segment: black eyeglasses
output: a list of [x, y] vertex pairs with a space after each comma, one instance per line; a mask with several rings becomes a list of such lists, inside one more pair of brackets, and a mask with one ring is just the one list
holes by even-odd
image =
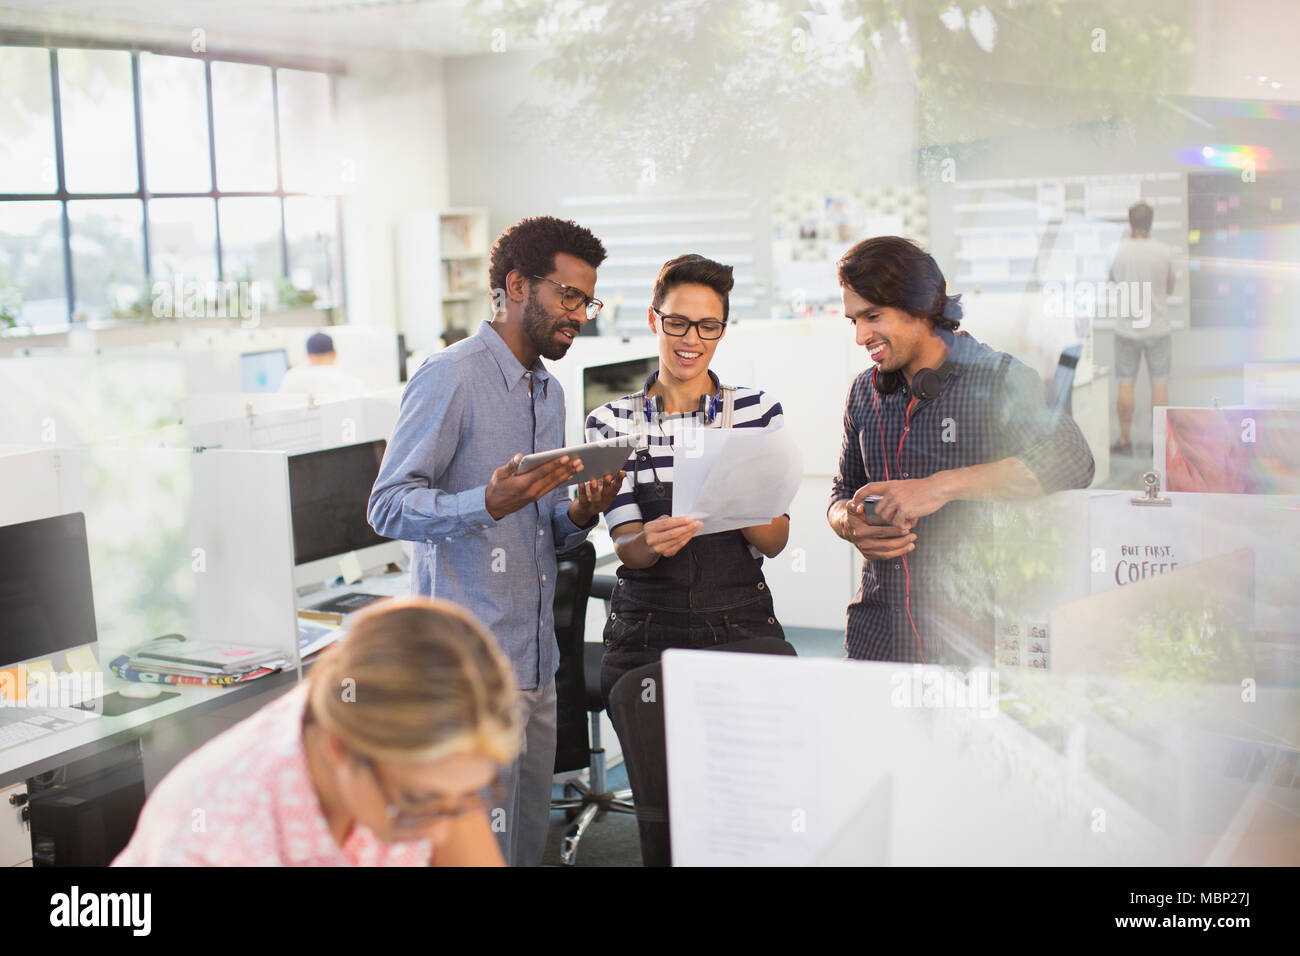
[[685, 336], [691, 327], [696, 327], [699, 339], [708, 340], [716, 340], [722, 336], [726, 323], [715, 319], [709, 319], [694, 321], [678, 315], [665, 314], [652, 306], [651, 308], [659, 318], [661, 327], [666, 334], [677, 337]]
[[587, 296], [582, 290], [560, 283], [555, 280], [540, 276], [535, 275], [531, 277], [549, 282], [559, 287], [561, 291], [561, 305], [568, 312], [576, 311], [579, 307], [585, 307], [586, 315], [589, 320], [594, 320], [603, 308], [604, 304], [601, 300]]
[[453, 818], [500, 805], [504, 795], [504, 789], [499, 778], [494, 779], [490, 785], [477, 793], [451, 804], [441, 803], [437, 799], [414, 804], [394, 799], [374, 760], [368, 756], [354, 753], [354, 759], [366, 767], [374, 779], [384, 801], [391, 826], [395, 829], [417, 829], [439, 820]]

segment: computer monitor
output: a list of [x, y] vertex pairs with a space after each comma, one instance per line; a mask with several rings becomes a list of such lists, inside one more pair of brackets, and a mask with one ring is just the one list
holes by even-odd
[[585, 368], [583, 372], [583, 407], [587, 414], [604, 404], [629, 394], [639, 392], [648, 376], [658, 368], [658, 357], [641, 358]]
[[284, 348], [241, 354], [241, 392], [277, 392], [281, 383], [289, 368], [287, 354]]
[[368, 501], [386, 448], [384, 439], [288, 457], [295, 564], [300, 565], [385, 543], [389, 540], [377, 534], [366, 521]]
[[9, 664], [50, 655], [98, 641], [84, 513], [78, 512], [0, 527], [0, 664]]

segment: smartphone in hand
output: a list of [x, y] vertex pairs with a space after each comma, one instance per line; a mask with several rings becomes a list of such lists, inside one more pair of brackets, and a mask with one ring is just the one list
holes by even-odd
[[878, 495], [872, 495], [864, 498], [861, 504], [861, 514], [867, 524], [878, 526], [888, 526], [891, 522], [879, 517], [875, 514], [875, 505], [882, 497]]

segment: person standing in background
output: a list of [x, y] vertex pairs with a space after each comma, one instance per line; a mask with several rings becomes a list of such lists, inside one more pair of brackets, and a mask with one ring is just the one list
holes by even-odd
[[337, 354], [333, 340], [327, 333], [317, 332], [309, 337], [306, 344], [308, 365], [291, 368], [282, 379], [279, 389], [281, 393], [354, 396], [364, 395], [368, 389], [359, 379], [336, 366]]
[[[1110, 449], [1113, 454], [1132, 455], [1131, 425], [1135, 407], [1134, 386], [1142, 356], [1146, 356], [1153, 406], [1167, 405], [1172, 343], [1166, 297], [1174, 291], [1175, 279], [1171, 252], [1166, 245], [1150, 236], [1154, 212], [1148, 204], [1139, 202], [1128, 209], [1131, 235], [1120, 241], [1109, 274], [1110, 282], [1127, 283], [1137, 292], [1126, 297], [1130, 307], [1127, 315], [1115, 317], [1115, 367], [1118, 386], [1117, 410], [1120, 438]], [[1136, 303], [1144, 304], [1146, 308], [1133, 308]]]
[[594, 319], [603, 304], [593, 296], [597, 270], [606, 249], [590, 231], [572, 222], [544, 216], [520, 220], [498, 237], [491, 250], [489, 276], [494, 301], [492, 321], [484, 321], [475, 334], [429, 357], [411, 378], [369, 502], [367, 521], [382, 536], [413, 542], [412, 585], [414, 592], [450, 600], [470, 610], [496, 637], [514, 667], [524, 707], [525, 735], [521, 755], [503, 774], [504, 812], [497, 836], [509, 865], [539, 865], [545, 847], [556, 741], [555, 676], [559, 654], [554, 628], [556, 553], [578, 546], [619, 491], [623, 473], [583, 483], [574, 501], [563, 487], [581, 470], [581, 461], [564, 456], [521, 475], [516, 471], [524, 455], [562, 448], [565, 431], [564, 391], [540, 359], [562, 359], [585, 323]]

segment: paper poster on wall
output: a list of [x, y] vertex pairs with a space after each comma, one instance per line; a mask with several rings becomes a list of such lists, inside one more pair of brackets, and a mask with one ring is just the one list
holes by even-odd
[[1036, 194], [1037, 214], [1040, 221], [1060, 220], [1064, 219], [1065, 211], [1065, 188], [1063, 183], [1057, 182], [1044, 182], [1037, 185]]
[[1137, 583], [1175, 570], [1205, 557], [1202, 532], [1203, 517], [1199, 504], [1182, 498], [1175, 506], [1167, 508], [1142, 507], [1133, 504], [1130, 492], [1095, 496], [1090, 503], [1090, 592], [1096, 593]]
[[1171, 491], [1279, 495], [1300, 494], [1300, 412], [1280, 409], [1234, 409], [1168, 408], [1165, 414], [1164, 455], [1165, 487]]

